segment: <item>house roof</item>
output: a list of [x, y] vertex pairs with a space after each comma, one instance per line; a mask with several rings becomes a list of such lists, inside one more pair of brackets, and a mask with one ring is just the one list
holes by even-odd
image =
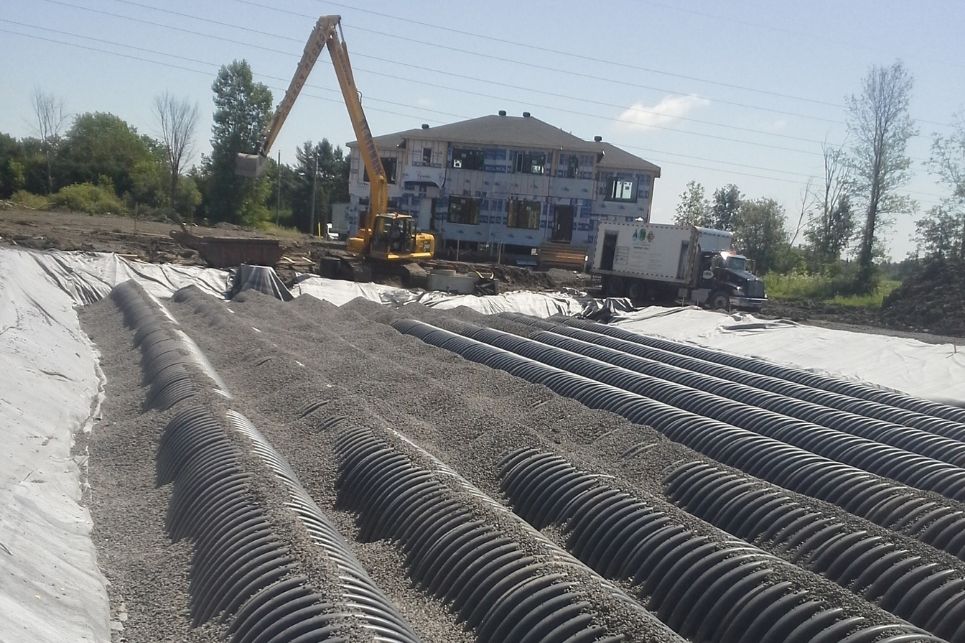
[[[660, 174], [659, 167], [608, 143], [587, 141], [531, 116], [524, 117], [489, 115], [481, 117], [425, 129], [419, 128], [373, 137], [377, 147], [384, 148], [402, 147], [407, 139], [483, 145], [503, 144], [515, 147], [529, 147], [587, 153], [602, 153], [603, 157], [598, 166], [606, 168], [640, 170]], [[357, 141], [349, 142], [348, 147], [357, 147]]]
[[609, 143], [602, 142], [595, 144], [600, 146], [604, 154], [603, 159], [596, 163], [598, 167], [614, 169], [632, 169], [643, 170], [654, 173], [656, 177], [660, 177], [661, 169], [660, 167]]

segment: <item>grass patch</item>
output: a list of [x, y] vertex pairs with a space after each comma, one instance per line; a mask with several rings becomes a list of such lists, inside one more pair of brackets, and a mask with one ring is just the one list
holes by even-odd
[[768, 298], [791, 300], [823, 300], [832, 298], [836, 295], [830, 277], [819, 275], [793, 273], [768, 273], [764, 278]]
[[834, 304], [848, 307], [869, 308], [880, 308], [885, 297], [897, 288], [901, 282], [894, 280], [881, 280], [874, 292], [862, 295], [838, 295], [832, 298], [829, 302]]
[[273, 222], [265, 221], [258, 221], [255, 227], [260, 231], [279, 238], [290, 239], [298, 239], [302, 237], [303, 233], [297, 229], [274, 224]]
[[109, 214], [125, 214], [126, 210], [123, 204], [111, 187], [86, 183], [67, 185], [49, 198], [53, 206], [78, 212], [82, 212], [94, 215]]
[[764, 277], [766, 291], [769, 298], [777, 300], [818, 301], [847, 307], [868, 308], [879, 308], [884, 298], [899, 286], [900, 282], [896, 280], [880, 280], [873, 292], [866, 294], [854, 294], [853, 275], [845, 274], [834, 276], [806, 274], [802, 273], [770, 273]]
[[28, 209], [43, 210], [49, 208], [49, 199], [45, 196], [34, 194], [24, 190], [19, 190], [14, 192], [11, 198], [12, 202]]

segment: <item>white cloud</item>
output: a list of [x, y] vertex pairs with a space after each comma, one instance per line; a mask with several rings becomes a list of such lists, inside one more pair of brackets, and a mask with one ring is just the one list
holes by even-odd
[[697, 108], [709, 106], [710, 100], [694, 95], [687, 96], [666, 96], [654, 105], [647, 105], [641, 102], [635, 103], [619, 115], [618, 122], [621, 126], [634, 129], [650, 129], [656, 126], [664, 126], [677, 120]]
[[434, 102], [430, 98], [424, 97], [419, 97], [416, 102], [420, 106], [425, 107], [429, 107], [433, 106]]

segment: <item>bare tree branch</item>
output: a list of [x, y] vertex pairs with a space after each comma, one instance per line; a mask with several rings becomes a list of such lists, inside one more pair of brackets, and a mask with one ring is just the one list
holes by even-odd
[[194, 155], [195, 133], [198, 117], [198, 107], [196, 103], [192, 104], [186, 99], [177, 99], [167, 91], [155, 97], [154, 105], [161, 131], [161, 139], [164, 146], [169, 173], [169, 206], [174, 207], [179, 176]]
[[790, 247], [794, 245], [799, 235], [805, 224], [805, 217], [813, 210], [816, 200], [812, 184], [813, 179], [809, 177], [803, 190], [801, 196], [799, 217], [789, 243]]
[[53, 193], [53, 162], [60, 139], [60, 134], [68, 118], [64, 108], [63, 100], [36, 87], [32, 96], [32, 105], [36, 121], [36, 130], [44, 151], [47, 168], [47, 194]]

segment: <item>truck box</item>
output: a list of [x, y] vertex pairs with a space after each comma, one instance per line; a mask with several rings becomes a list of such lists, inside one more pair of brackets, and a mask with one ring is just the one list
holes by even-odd
[[700, 251], [711, 252], [730, 249], [733, 233], [689, 226], [632, 222], [634, 223], [600, 223], [593, 255], [592, 272], [600, 274], [613, 274], [672, 284], [686, 285], [691, 282], [695, 256], [699, 247]]

